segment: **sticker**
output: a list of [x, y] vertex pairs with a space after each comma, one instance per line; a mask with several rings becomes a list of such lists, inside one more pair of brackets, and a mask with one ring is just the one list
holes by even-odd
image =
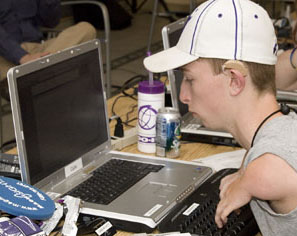
[[189, 216], [199, 205], [198, 203], [193, 203], [187, 210], [183, 212], [183, 215]]
[[158, 204], [157, 204], [147, 212], [143, 215], [149, 217], [152, 215], [159, 209], [164, 205]]
[[108, 220], [105, 224], [100, 227], [95, 231], [98, 236], [99, 234], [99, 236], [106, 232], [107, 231], [112, 227], [112, 225]]
[[82, 169], [83, 165], [82, 163], [82, 159], [80, 157], [79, 159], [73, 162], [67, 166], [65, 168], [65, 176], [66, 178], [70, 176], [72, 174], [81, 169]]

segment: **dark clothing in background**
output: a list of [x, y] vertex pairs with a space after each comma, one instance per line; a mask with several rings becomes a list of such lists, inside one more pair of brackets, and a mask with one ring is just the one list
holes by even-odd
[[19, 64], [19, 59], [28, 53], [21, 47], [21, 43], [26, 42], [40, 42], [42, 39], [42, 34], [40, 30], [40, 26], [49, 27], [55, 27], [59, 22], [61, 15], [60, 0], [0, 0], [0, 55], [15, 64]]

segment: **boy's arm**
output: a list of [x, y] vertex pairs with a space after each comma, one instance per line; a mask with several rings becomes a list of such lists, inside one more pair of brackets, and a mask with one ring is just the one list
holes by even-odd
[[289, 211], [295, 208], [294, 202], [291, 198], [297, 198], [297, 189], [296, 185], [297, 179], [297, 173], [289, 164], [277, 156], [270, 154], [265, 154], [251, 162], [238, 178], [228, 185], [227, 185], [222, 189], [223, 193], [220, 195], [221, 199], [217, 207], [215, 219], [218, 226], [221, 227], [227, 222], [227, 216], [233, 211], [248, 203], [253, 197], [263, 200], [269, 200], [277, 209], [274, 210], [284, 213]]

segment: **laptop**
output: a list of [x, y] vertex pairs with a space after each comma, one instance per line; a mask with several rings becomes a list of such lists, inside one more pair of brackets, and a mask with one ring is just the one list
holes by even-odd
[[126, 190], [108, 204], [102, 204], [83, 201], [80, 213], [108, 218], [115, 227], [122, 230], [133, 232], [151, 232], [170, 211], [173, 207], [201, 185], [212, 173], [211, 169], [194, 163], [150, 156], [112, 151], [107, 109], [107, 105], [100, 45], [100, 41], [94, 40], [13, 68], [8, 71], [8, 78], [16, 140], [19, 157], [22, 180], [38, 188], [47, 193], [55, 199], [66, 194], [84, 181], [91, 179], [97, 169], [112, 161], [128, 161], [136, 164], [141, 163], [154, 166], [161, 166], [160, 170], [149, 173]]
[[[225, 132], [221, 131], [211, 130], [204, 127], [198, 119], [193, 117], [192, 113], [188, 112], [188, 106], [182, 103], [179, 99], [180, 87], [183, 79], [183, 75], [182, 71], [178, 70], [171, 70], [167, 72], [168, 76], [170, 89], [171, 93], [171, 98], [172, 106], [178, 109], [181, 115], [182, 119], [181, 126], [181, 130], [182, 140], [214, 144], [219, 145], [238, 146], [238, 144], [230, 133]], [[167, 49], [176, 45], [187, 21], [187, 17], [185, 17], [167, 25], [162, 28], [162, 37], [164, 49]]]

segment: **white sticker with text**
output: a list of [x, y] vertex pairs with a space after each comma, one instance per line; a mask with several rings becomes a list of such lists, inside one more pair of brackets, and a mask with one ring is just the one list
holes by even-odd
[[147, 216], [148, 217], [152, 215], [159, 209], [164, 205], [158, 204], [156, 204], [156, 205], [144, 214], [144, 216]]
[[189, 216], [199, 205], [198, 203], [193, 203], [187, 210], [183, 212], [183, 215]]
[[112, 227], [112, 225], [108, 220], [105, 224], [100, 227], [95, 231], [98, 236], [99, 234], [99, 236], [106, 232], [107, 231]]
[[72, 174], [79, 170], [83, 167], [82, 160], [80, 157], [79, 159], [73, 162], [67, 166], [65, 168], [65, 177], [69, 177]]

